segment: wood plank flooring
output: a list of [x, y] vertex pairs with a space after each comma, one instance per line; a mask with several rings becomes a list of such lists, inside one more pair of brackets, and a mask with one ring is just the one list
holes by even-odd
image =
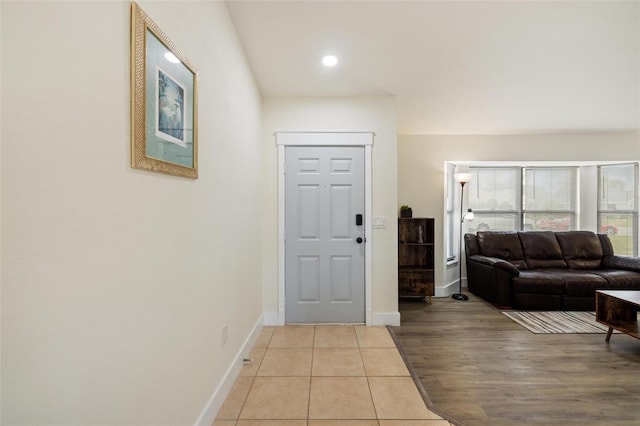
[[434, 406], [464, 426], [485, 425], [594, 425], [621, 426], [640, 425], [640, 340], [626, 335], [614, 334], [609, 343], [605, 342], [605, 334], [533, 334], [501, 314], [499, 309], [470, 294], [470, 301], [456, 301], [450, 298], [436, 298], [431, 305], [423, 301], [400, 300], [401, 326], [391, 328]]

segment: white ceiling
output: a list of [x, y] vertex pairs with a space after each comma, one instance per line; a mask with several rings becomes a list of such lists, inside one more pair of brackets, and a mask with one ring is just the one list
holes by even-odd
[[[399, 134], [494, 134], [550, 132], [637, 130], [640, 126], [640, 0], [628, 1], [601, 0], [591, 1], [392, 1], [264, 1], [226, 0], [263, 96], [335, 96], [380, 95], [397, 97], [398, 128]], [[321, 57], [329, 52], [341, 60], [336, 68], [326, 69], [320, 63]]]

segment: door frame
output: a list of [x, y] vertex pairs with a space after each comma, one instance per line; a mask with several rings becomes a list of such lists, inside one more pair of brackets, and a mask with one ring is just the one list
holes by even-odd
[[364, 214], [365, 262], [364, 268], [365, 282], [365, 319], [367, 327], [372, 324], [372, 229], [371, 225], [372, 209], [372, 166], [372, 149], [375, 132], [276, 132], [275, 134], [278, 151], [278, 325], [285, 325], [285, 188], [285, 149], [289, 146], [324, 147], [364, 147], [364, 181], [365, 201]]

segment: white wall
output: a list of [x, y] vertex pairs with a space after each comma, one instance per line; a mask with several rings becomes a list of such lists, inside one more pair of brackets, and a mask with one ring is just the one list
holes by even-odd
[[372, 310], [374, 323], [398, 322], [397, 293], [397, 145], [395, 101], [394, 97], [315, 97], [311, 98], [264, 98], [263, 103], [263, 139], [264, 145], [263, 176], [266, 187], [263, 200], [263, 275], [265, 312], [272, 317], [278, 313], [278, 233], [277, 150], [274, 133], [279, 131], [375, 131], [374, 144], [372, 151], [372, 192], [373, 216], [386, 217], [386, 229], [373, 229], [372, 240], [368, 246], [373, 256]]
[[[2, 262], [2, 424], [194, 425], [262, 315], [260, 226], [261, 100], [224, 2], [140, 2], [141, 6], [178, 45], [199, 71], [199, 180], [193, 180], [130, 169], [129, 100], [130, 3], [126, 1], [84, 2], [1, 2], [2, 49]], [[221, 328], [226, 323], [229, 329], [228, 343], [222, 345]]]
[[441, 248], [436, 250], [435, 269], [436, 294], [441, 296], [451, 294], [447, 287], [454, 283], [457, 290], [458, 264], [446, 266], [443, 243], [444, 217], [444, 161], [605, 161], [636, 160], [640, 158], [640, 138], [638, 132], [622, 132], [620, 133], [576, 134], [489, 135], [400, 135], [398, 143], [398, 203], [412, 205], [414, 216], [427, 217], [434, 217], [436, 221], [436, 245]]

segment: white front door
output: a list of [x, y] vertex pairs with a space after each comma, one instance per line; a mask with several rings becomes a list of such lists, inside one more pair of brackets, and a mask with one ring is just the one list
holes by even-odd
[[287, 147], [285, 154], [285, 322], [290, 323], [365, 323], [365, 288], [364, 165], [364, 147]]

